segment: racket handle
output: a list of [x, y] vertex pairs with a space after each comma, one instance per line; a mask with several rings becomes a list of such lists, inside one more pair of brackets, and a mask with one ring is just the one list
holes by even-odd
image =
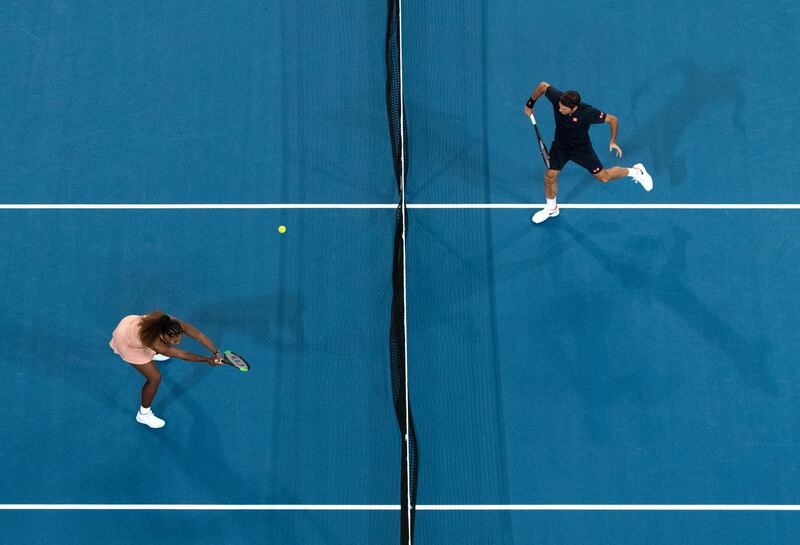
[[533, 112], [529, 117], [533, 125], [536, 126], [536, 122]]

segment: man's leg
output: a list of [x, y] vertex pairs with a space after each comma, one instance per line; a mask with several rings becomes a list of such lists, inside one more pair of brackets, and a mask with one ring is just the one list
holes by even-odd
[[617, 166], [604, 169], [593, 175], [595, 178], [604, 183], [614, 180], [622, 178], [629, 175], [629, 169]]
[[569, 160], [569, 154], [563, 149], [558, 141], [553, 141], [551, 145], [549, 167], [545, 173], [544, 182], [544, 186], [547, 203], [545, 208], [535, 213], [531, 218], [534, 223], [541, 223], [551, 217], [557, 216], [559, 212], [556, 199], [558, 188], [558, 176], [565, 165]]
[[630, 168], [616, 166], [601, 170], [597, 172], [592, 172], [595, 178], [604, 183], [628, 176], [634, 179], [635, 182], [640, 184], [647, 191], [651, 191], [653, 187], [653, 181], [649, 174], [641, 163], [639, 163]]
[[556, 199], [558, 188], [558, 177], [560, 173], [560, 170], [548, 169], [545, 174], [545, 190], [546, 198], [550, 200]]
[[558, 187], [558, 177], [561, 170], [548, 169], [545, 174], [544, 184], [547, 203], [544, 209], [536, 212], [531, 218], [533, 222], [537, 224], [545, 221], [549, 218], [557, 216], [559, 212], [556, 199]]
[[578, 164], [587, 170], [598, 180], [604, 183], [614, 180], [629, 176], [637, 183], [641, 184], [646, 191], [652, 190], [653, 182], [643, 165], [639, 163], [630, 168], [616, 166], [608, 168], [604, 168], [592, 147], [588, 147], [574, 155], [571, 159]]

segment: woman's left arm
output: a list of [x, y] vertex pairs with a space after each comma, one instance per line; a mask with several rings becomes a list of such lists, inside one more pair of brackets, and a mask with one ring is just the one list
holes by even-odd
[[215, 354], [219, 354], [219, 351], [215, 344], [202, 332], [187, 322], [179, 320], [183, 329], [185, 334], [198, 341]]

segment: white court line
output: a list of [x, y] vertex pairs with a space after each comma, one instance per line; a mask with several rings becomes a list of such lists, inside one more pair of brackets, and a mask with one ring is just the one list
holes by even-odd
[[[669, 209], [684, 210], [698, 209], [703, 210], [743, 210], [764, 209], [768, 210], [791, 209], [800, 209], [800, 204], [699, 204], [695, 203], [677, 204], [627, 204], [623, 203], [617, 204], [559, 204], [559, 208], [570, 209], [626, 209], [649, 210]], [[409, 204], [408, 208], [429, 209], [527, 209], [544, 207], [544, 203], [494, 203], [492, 204]]]
[[[169, 511], [400, 511], [400, 505], [337, 505], [277, 504], [0, 504], [0, 510], [70, 510], [93, 511], [133, 511], [146, 510]], [[576, 504], [463, 505], [417, 505], [417, 511], [800, 511], [800, 505], [775, 504]]]
[[[238, 209], [250, 210], [265, 209], [397, 209], [397, 204], [368, 203], [362, 204], [351, 203], [339, 204], [280, 203], [206, 204], [49, 204], [0, 204], [0, 210], [167, 210], [215, 210]], [[648, 210], [800, 210], [800, 204], [795, 203], [783, 204], [754, 203], [748, 204], [681, 203], [659, 204], [629, 204], [625, 203], [611, 204], [558, 204], [563, 209], [625, 209]], [[413, 209], [531, 209], [544, 207], [543, 203], [445, 203], [439, 204], [409, 203], [406, 208]]]
[[719, 504], [649, 504], [639, 505], [617, 504], [576, 504], [572, 505], [544, 504], [518, 505], [504, 505], [418, 505], [416, 510], [455, 511], [800, 511], [800, 505], [751, 505]]
[[0, 209], [9, 210], [120, 210], [200, 210], [209, 209], [213, 210], [236, 209], [396, 209], [398, 204], [303, 204], [274, 203], [224, 204], [212, 204], [207, 204], [0, 204]]

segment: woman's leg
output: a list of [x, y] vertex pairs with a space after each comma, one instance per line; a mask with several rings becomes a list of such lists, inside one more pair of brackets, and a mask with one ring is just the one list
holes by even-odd
[[142, 388], [141, 397], [141, 406], [146, 409], [150, 408], [159, 386], [161, 379], [161, 374], [158, 368], [153, 361], [147, 363], [138, 365], [130, 364], [145, 377], [146, 381]]

